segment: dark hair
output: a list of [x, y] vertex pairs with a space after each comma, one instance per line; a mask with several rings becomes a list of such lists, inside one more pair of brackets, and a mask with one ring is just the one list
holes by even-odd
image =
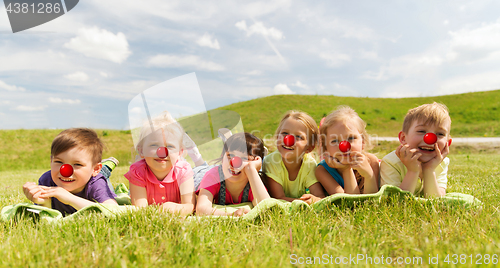
[[233, 151], [237, 151], [242, 152], [255, 157], [258, 156], [263, 159], [265, 154], [265, 150], [264, 145], [261, 139], [249, 133], [245, 132], [243, 133], [237, 133], [233, 135], [228, 138], [223, 146], [223, 149], [220, 157], [212, 162], [215, 163], [220, 163], [226, 152]]
[[102, 153], [104, 146], [102, 142], [99, 138], [97, 134], [94, 130], [87, 128], [72, 128], [63, 131], [59, 133], [53, 141], [51, 147], [51, 156], [55, 156], [65, 152], [76, 147], [81, 148], [86, 151], [91, 155], [92, 163], [96, 164], [102, 161]]
[[233, 151], [246, 152], [250, 156], [258, 156], [264, 159], [264, 153], [265, 151], [263, 142], [257, 137], [252, 134], [246, 132], [244, 133], [237, 133], [228, 138], [224, 146], [223, 150], [222, 155], [229, 151]]

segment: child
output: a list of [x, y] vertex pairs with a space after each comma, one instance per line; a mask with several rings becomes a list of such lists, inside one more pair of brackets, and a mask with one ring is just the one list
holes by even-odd
[[109, 189], [106, 178], [100, 173], [102, 166], [101, 161], [103, 145], [96, 132], [90, 129], [82, 128], [74, 128], [65, 130], [55, 137], [52, 143], [51, 150], [51, 170], [43, 174], [38, 181], [38, 185], [33, 182], [27, 182], [23, 187], [24, 193], [29, 200], [37, 204], [57, 210], [65, 215], [73, 213], [94, 202], [106, 204], [117, 204], [115, 200], [116, 195]]
[[[449, 154], [451, 119], [446, 106], [435, 102], [431, 104], [425, 104], [409, 110], [405, 117], [402, 130], [399, 134], [399, 138], [401, 145], [394, 151], [385, 156], [382, 160], [381, 165], [381, 179], [382, 185], [388, 184], [397, 186], [404, 190], [417, 194], [423, 193], [425, 197], [442, 196], [446, 194], [447, 180], [447, 173], [449, 162], [449, 158], [445, 157]], [[427, 137], [437, 137], [436, 142]]]
[[244, 202], [251, 202], [254, 206], [263, 200], [270, 197], [258, 173], [261, 167], [265, 149], [261, 140], [253, 135], [248, 133], [238, 133], [229, 137], [225, 143], [221, 158], [222, 164], [207, 171], [201, 182], [200, 187], [196, 210], [196, 215], [216, 215], [241, 216], [249, 212], [249, 210], [239, 209], [235, 212], [231, 214], [221, 210], [212, 208], [213, 203], [222, 205], [233, 204], [238, 204]]
[[136, 145], [136, 149], [141, 159], [130, 166], [129, 170], [124, 176], [129, 180], [130, 196], [132, 204], [139, 207], [144, 207], [154, 204], [161, 205], [161, 210], [173, 213], [178, 213], [183, 216], [191, 214], [193, 212], [195, 204], [193, 172], [188, 162], [184, 160], [182, 156], [183, 150], [183, 140], [184, 130], [175, 120], [167, 110], [143, 125], [140, 131], [139, 141]]
[[[365, 128], [366, 124], [353, 109], [347, 106], [340, 106], [339, 108], [328, 115], [320, 128], [321, 149], [325, 159], [320, 162], [316, 170], [316, 177], [328, 194], [331, 195], [338, 193], [358, 194], [374, 193], [378, 191], [379, 165], [378, 158], [374, 155], [366, 152], [365, 150], [369, 145], [369, 138]], [[348, 150], [341, 148], [346, 144], [350, 144], [350, 149]], [[344, 141], [344, 145], [340, 144]]]
[[282, 119], [277, 129], [275, 134], [277, 150], [265, 157], [263, 167], [265, 175], [269, 178], [267, 181], [269, 190], [271, 197], [288, 201], [292, 201], [298, 199], [306, 193], [306, 189], [309, 189], [310, 193], [317, 197], [323, 198], [324, 196], [322, 187], [315, 177], [316, 161], [309, 153], [315, 148], [318, 134], [318, 128], [316, 122], [307, 114], [303, 112], [293, 111], [288, 111]]

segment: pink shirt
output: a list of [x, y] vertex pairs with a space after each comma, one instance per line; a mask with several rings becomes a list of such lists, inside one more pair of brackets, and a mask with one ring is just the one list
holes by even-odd
[[180, 195], [179, 186], [188, 179], [193, 179], [193, 171], [189, 163], [183, 160], [178, 160], [166, 177], [161, 181], [156, 178], [156, 177], [147, 165], [144, 159], [143, 159], [131, 165], [129, 171], [124, 175], [129, 181], [131, 183], [138, 186], [146, 188], [148, 203], [149, 205], [154, 204], [161, 204], [167, 202], [181, 203], [181, 199]]
[[[205, 173], [200, 185], [199, 189], [205, 189], [209, 191], [213, 196], [215, 201], [214, 203], [218, 203], [219, 198], [220, 184], [220, 179], [218, 169], [218, 165]], [[237, 202], [233, 201], [231, 194], [226, 187], [226, 198], [225, 203], [226, 205], [231, 204], [238, 204], [242, 202], [243, 190], [238, 198]], [[251, 187], [249, 191], [248, 201], [251, 202], [254, 200], [253, 195]], [[200, 193], [198, 189], [197, 194]]]

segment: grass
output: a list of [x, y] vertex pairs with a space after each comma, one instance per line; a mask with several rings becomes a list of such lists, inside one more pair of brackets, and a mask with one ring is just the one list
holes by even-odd
[[[364, 203], [353, 209], [339, 208], [318, 212], [305, 211], [287, 216], [272, 211], [253, 222], [227, 221], [216, 218], [188, 220], [160, 213], [153, 207], [112, 218], [104, 218], [97, 213], [78, 220], [53, 224], [24, 220], [0, 223], [0, 267], [151, 267], [155, 266], [198, 267], [292, 267], [294, 262], [319, 261], [335, 261], [337, 257], [372, 257], [372, 262], [389, 257], [395, 262], [399, 256], [425, 267], [436, 266], [430, 262], [430, 258], [440, 266], [448, 266], [444, 259], [454, 262], [453, 254], [457, 254], [457, 261], [466, 261], [465, 266], [475, 266], [476, 262], [485, 263], [485, 254], [489, 254], [490, 266], [493, 255], [500, 256], [500, 170], [498, 166], [500, 159], [497, 149], [481, 148], [451, 145], [448, 192], [459, 192], [474, 195], [484, 203], [483, 210], [469, 210], [459, 207], [429, 206], [410, 200], [400, 201], [392, 200], [381, 203]], [[36, 181], [41, 174], [48, 169], [50, 143], [60, 130], [1, 130], [0, 135], [0, 207], [27, 201], [20, 187], [27, 181]], [[126, 182], [123, 174], [127, 172], [131, 155], [132, 136], [127, 131], [98, 130], [107, 146], [104, 157], [113, 155], [122, 162], [113, 172], [111, 179], [113, 183]], [[273, 132], [280, 114], [289, 108], [284, 105], [261, 117], [262, 129]], [[396, 147], [397, 143], [381, 142], [371, 151], [382, 157]], [[257, 129], [258, 122], [249, 122], [249, 114], [241, 113], [246, 130]], [[380, 114], [390, 115], [395, 106], [378, 104]], [[477, 122], [487, 122], [496, 129], [487, 113]], [[428, 101], [403, 99], [399, 101], [419, 104]], [[322, 115], [319, 109], [310, 113], [318, 120]], [[484, 99], [492, 103], [499, 99], [491, 95]], [[454, 126], [461, 124], [461, 119], [452, 116]], [[409, 103], [399, 110], [398, 114], [404, 115]], [[264, 98], [262, 109], [272, 107]], [[357, 263], [364, 266], [370, 265], [370, 261], [363, 260]], [[476, 125], [468, 122], [471, 130]], [[363, 103], [359, 99], [351, 103]], [[333, 110], [335, 101], [329, 104]], [[245, 107], [240, 111], [251, 111]], [[465, 99], [474, 98], [468, 94]], [[372, 132], [382, 136], [387, 134]], [[313, 99], [317, 96], [306, 96]]]

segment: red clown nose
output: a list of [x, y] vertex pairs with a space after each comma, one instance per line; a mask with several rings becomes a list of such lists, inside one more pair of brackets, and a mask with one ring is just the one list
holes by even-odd
[[437, 141], [437, 136], [433, 133], [429, 133], [425, 134], [423, 139], [425, 143], [429, 144], [430, 145], [435, 144]]
[[68, 164], [65, 164], [60, 167], [60, 174], [64, 177], [69, 177], [73, 175], [73, 168], [72, 166]]
[[159, 147], [156, 152], [158, 157], [161, 158], [166, 158], [168, 155], [168, 149], [165, 147]]
[[448, 141], [448, 146], [451, 146], [452, 141], [451, 137]]
[[351, 144], [347, 141], [342, 141], [339, 145], [339, 147], [340, 151], [344, 152], [344, 153], [349, 151], [351, 148]]
[[292, 147], [295, 143], [295, 137], [292, 135], [286, 135], [283, 139], [284, 145], [288, 147]]
[[230, 160], [230, 164], [233, 168], [237, 168], [241, 167], [242, 163], [242, 159], [240, 157], [236, 156], [234, 157]]

